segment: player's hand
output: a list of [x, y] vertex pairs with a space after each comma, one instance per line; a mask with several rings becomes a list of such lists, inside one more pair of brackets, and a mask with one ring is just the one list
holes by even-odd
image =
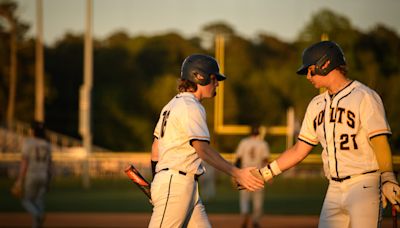
[[[244, 187], [233, 178], [232, 177], [232, 181], [233, 187], [237, 189], [238, 190], [246, 190], [246, 188]], [[262, 180], [263, 180], [263, 178], [261, 174], [259, 169], [254, 169], [250, 171], [252, 174], [254, 176]]]
[[400, 205], [399, 207], [400, 199], [400, 189], [399, 185], [396, 184], [391, 182], [387, 182], [382, 185], [382, 204], [383, 208], [386, 208], [387, 204], [387, 200], [388, 201], [393, 205], [394, 205], [397, 212], [400, 212]]
[[14, 197], [19, 199], [22, 198], [23, 192], [23, 181], [19, 180], [17, 180], [13, 185], [10, 190], [11, 193]]
[[231, 179], [231, 184], [233, 189], [242, 190], [245, 188], [241, 186], [240, 185], [233, 176], [232, 178], [231, 176], [230, 181]]
[[235, 178], [237, 183], [241, 186], [250, 191], [256, 191], [261, 189], [264, 188], [264, 183], [263, 179], [258, 176], [256, 176], [252, 173], [254, 173], [257, 175], [258, 170], [254, 167], [246, 167], [248, 168], [239, 169], [236, 173]]

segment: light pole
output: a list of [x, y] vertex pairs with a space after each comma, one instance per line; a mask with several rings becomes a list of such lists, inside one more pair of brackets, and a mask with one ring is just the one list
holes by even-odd
[[92, 34], [92, 0], [87, 0], [86, 27], [85, 33], [84, 48], [84, 82], [80, 89], [80, 110], [79, 131], [82, 136], [83, 140], [83, 145], [85, 152], [85, 159], [83, 162], [83, 168], [82, 179], [84, 188], [90, 188], [90, 178], [89, 173], [90, 169], [89, 156], [91, 152], [92, 147], [91, 124], [91, 95], [93, 71], [93, 57]]
[[10, 72], [9, 93], [6, 118], [7, 118], [6, 122], [8, 127], [10, 127], [14, 121], [14, 117], [15, 101], [16, 93], [17, 71], [17, 47], [16, 24], [16, 20], [12, 13], [15, 9], [16, 5], [11, 3], [9, 4], [5, 4], [0, 7], [0, 15], [4, 17], [8, 21], [10, 25]]
[[35, 48], [35, 73], [36, 78], [35, 83], [35, 117], [34, 117], [36, 121], [44, 122], [44, 77], [43, 46], [43, 25], [42, 0], [36, 0], [36, 24], [37, 28]]

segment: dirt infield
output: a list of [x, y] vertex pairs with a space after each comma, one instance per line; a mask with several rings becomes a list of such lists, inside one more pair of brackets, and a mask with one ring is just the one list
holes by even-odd
[[[150, 214], [124, 213], [48, 213], [44, 228], [143, 228], [147, 227], [148, 222], [150, 218]], [[296, 216], [264, 215], [261, 222], [263, 228], [308, 228], [317, 227], [318, 220], [318, 216]], [[31, 217], [25, 213], [2, 213], [0, 216], [0, 228], [30, 228]], [[236, 214], [208, 214], [213, 227], [218, 228], [239, 228], [241, 223], [240, 215]], [[392, 222], [390, 218], [385, 218], [382, 227], [387, 228], [393, 227]]]

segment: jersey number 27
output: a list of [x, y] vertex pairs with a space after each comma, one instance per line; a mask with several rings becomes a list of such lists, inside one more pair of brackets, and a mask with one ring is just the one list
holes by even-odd
[[166, 126], [167, 122], [170, 112], [169, 110], [165, 111], [164, 111], [162, 115], [163, 115], [163, 118], [161, 128], [161, 139], [164, 135], [166, 130]]

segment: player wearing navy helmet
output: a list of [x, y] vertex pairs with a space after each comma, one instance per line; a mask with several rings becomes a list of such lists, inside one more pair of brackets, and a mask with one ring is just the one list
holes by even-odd
[[392, 167], [392, 158], [388, 138], [391, 133], [381, 98], [374, 90], [359, 82], [348, 79], [346, 63], [342, 49], [335, 43], [331, 41], [323, 41], [312, 45], [303, 51], [303, 64], [296, 73], [303, 75], [317, 88], [326, 87], [326, 91], [312, 99], [308, 106], [296, 144], [284, 152], [273, 162], [260, 170], [265, 181], [296, 165], [304, 159], [316, 145], [321, 144], [323, 150], [321, 154], [325, 175], [329, 181], [329, 186], [326, 194], [319, 221], [319, 227], [353, 227], [357, 228], [380, 227], [382, 215], [382, 206], [386, 206], [388, 200], [399, 210], [398, 204], [400, 200], [400, 189]]
[[219, 153], [210, 146], [210, 136], [206, 121], [206, 112], [200, 101], [215, 96], [218, 82], [225, 79], [224, 75], [220, 74], [217, 61], [208, 55], [195, 54], [186, 58], [182, 64], [180, 81], [178, 87], [179, 93], [162, 109], [159, 120], [154, 131], [154, 139], [152, 147], [152, 165], [155, 175], [151, 187], [151, 194], [153, 206], [153, 211], [149, 227], [211, 227], [203, 205], [198, 192], [198, 178], [206, 171], [202, 164], [202, 160], [216, 168], [232, 176], [243, 186], [252, 191], [263, 188], [263, 181], [253, 176], [250, 171], [256, 169], [254, 167], [239, 169], [222, 158]]

